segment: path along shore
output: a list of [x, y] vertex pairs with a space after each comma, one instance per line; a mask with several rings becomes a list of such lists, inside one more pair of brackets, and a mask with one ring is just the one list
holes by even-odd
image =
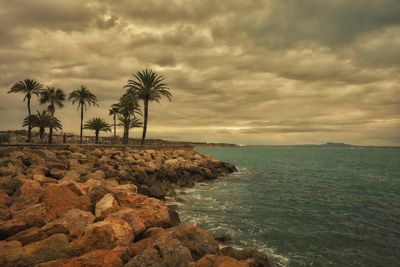
[[198, 153], [191, 146], [173, 147], [117, 147], [65, 145], [45, 146], [18, 146], [0, 146], [0, 266], [103, 266], [178, 267], [251, 266], [255, 267], [270, 266], [266, 255], [251, 248], [239, 250], [229, 247], [220, 248], [220, 244], [209, 232], [194, 225], [180, 223], [179, 216], [172, 207], [168, 207], [163, 200], [168, 195], [173, 197], [175, 188], [192, 186], [197, 182], [211, 180], [235, 171], [235, 167], [229, 164]]

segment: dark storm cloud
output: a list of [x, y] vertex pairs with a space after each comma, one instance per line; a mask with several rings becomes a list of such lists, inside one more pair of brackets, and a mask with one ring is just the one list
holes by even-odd
[[[152, 103], [150, 107], [150, 135], [188, 140], [219, 141], [242, 143], [317, 143], [331, 140], [364, 144], [399, 144], [400, 121], [399, 85], [400, 77], [400, 2], [396, 0], [369, 1], [319, 0], [248, 0], [201, 1], [183, 0], [159, 1], [154, 0], [90, 1], [76, 0], [63, 1], [41, 0], [33, 1], [13, 0], [0, 0], [0, 97], [1, 115], [1, 129], [19, 128], [21, 119], [27, 114], [21, 96], [5, 94], [12, 84], [24, 78], [34, 78], [46, 84], [63, 88], [68, 93], [83, 84], [98, 95], [100, 107], [89, 109], [87, 116], [108, 116], [108, 108], [124, 92], [123, 87], [134, 72], [149, 67], [165, 76], [174, 96], [172, 102]], [[56, 111], [66, 131], [77, 131], [77, 109], [68, 104], [63, 110]], [[33, 109], [43, 109], [34, 98]]]

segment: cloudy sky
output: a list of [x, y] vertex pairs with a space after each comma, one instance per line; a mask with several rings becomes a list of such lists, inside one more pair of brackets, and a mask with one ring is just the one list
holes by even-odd
[[[22, 95], [6, 94], [13, 83], [26, 78], [33, 78], [47, 85], [62, 88], [68, 93], [83, 84], [98, 96], [100, 108], [89, 108], [84, 117], [102, 116], [111, 122], [107, 109], [124, 92], [123, 87], [133, 73], [148, 67], [165, 76], [173, 96], [172, 102], [151, 103], [150, 110], [149, 136], [171, 139], [250, 144], [290, 144], [336, 142], [379, 145], [400, 145], [400, 0], [363, 0], [359, 1], [339, 0], [190, 0], [161, 1], [157, 0], [64, 0], [0, 0], [0, 129], [19, 129], [27, 112]], [[64, 108], [56, 111], [56, 116], [63, 122], [65, 132], [79, 132], [79, 112], [69, 102]], [[34, 98], [32, 110], [43, 109]], [[136, 129], [131, 133], [138, 137], [140, 130]]]

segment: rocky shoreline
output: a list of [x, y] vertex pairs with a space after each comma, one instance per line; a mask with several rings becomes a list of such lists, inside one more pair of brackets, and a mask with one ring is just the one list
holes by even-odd
[[163, 201], [166, 196], [174, 196], [176, 187], [191, 187], [197, 182], [214, 179], [235, 171], [236, 167], [200, 154], [190, 148], [135, 149], [131, 147], [112, 148], [90, 147], [72, 145], [64, 148], [56, 147], [0, 147], [0, 266], [132, 266], [148, 267], [152, 266], [179, 267], [194, 266], [198, 267], [229, 266], [270, 266], [266, 256], [253, 248], [238, 250], [230, 247], [220, 248], [218, 241], [207, 231], [194, 225], [180, 223], [179, 215]]

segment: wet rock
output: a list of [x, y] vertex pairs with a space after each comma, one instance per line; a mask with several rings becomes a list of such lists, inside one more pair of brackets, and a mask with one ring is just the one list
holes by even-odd
[[215, 236], [215, 238], [218, 242], [223, 243], [227, 243], [232, 241], [232, 237], [230, 235], [224, 234], [220, 234], [222, 235]]
[[252, 248], [236, 249], [235, 249], [231, 247], [225, 247], [221, 249], [221, 254], [241, 261], [251, 259], [253, 263], [252, 263], [251, 267], [269, 267], [271, 266], [268, 259], [266, 255]]
[[219, 251], [219, 245], [211, 234], [207, 231], [196, 226], [189, 224], [184, 224], [168, 229], [167, 232], [174, 238], [178, 240], [186, 247], [190, 250], [192, 256], [195, 260], [200, 258], [207, 254], [217, 254]]
[[168, 211], [170, 220], [169, 222], [169, 226], [171, 227], [178, 226], [181, 222], [179, 216], [179, 215], [176, 211], [174, 207], [170, 206], [168, 206]]
[[176, 239], [164, 239], [155, 243], [140, 254], [132, 258], [125, 266], [128, 267], [134, 267], [138, 266], [145, 267], [194, 267], [195, 265], [190, 253], [191, 252]]
[[239, 261], [233, 258], [225, 256], [214, 255], [212, 254], [207, 254], [199, 260], [197, 261], [196, 262], [195, 266], [198, 267], [249, 267], [253, 266], [251, 260], [243, 261]]
[[103, 217], [103, 218], [110, 214], [115, 212], [119, 210], [121, 208], [120, 207], [116, 199], [109, 193], [108, 193], [105, 195], [96, 203], [95, 212], [96, 217]]
[[152, 197], [154, 197], [158, 199], [164, 199], [166, 195], [166, 192], [163, 184], [161, 183], [156, 183], [158, 184], [154, 184], [149, 187], [148, 188], [148, 195]]

